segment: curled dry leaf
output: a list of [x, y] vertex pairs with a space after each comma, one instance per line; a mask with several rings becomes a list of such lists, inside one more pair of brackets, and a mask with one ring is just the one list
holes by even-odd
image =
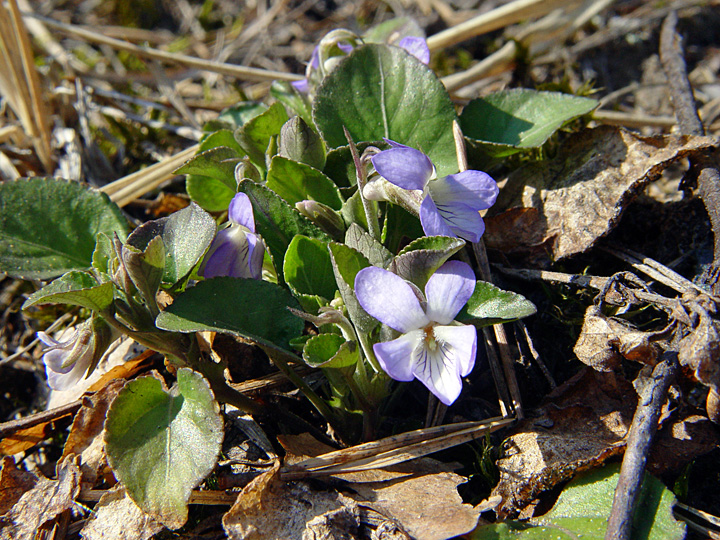
[[245, 487], [230, 510], [223, 517], [223, 527], [229, 539], [236, 540], [278, 540], [290, 538], [307, 539], [321, 538], [325, 540], [350, 540], [358, 537], [357, 533], [360, 523], [360, 513], [357, 505], [353, 500], [338, 492], [314, 489], [305, 482], [286, 483], [279, 479], [279, 461], [274, 468], [258, 477]]
[[632, 420], [636, 399], [635, 391], [630, 383], [612, 373], [603, 373], [585, 369], [549, 394], [539, 411], [542, 416], [523, 420], [504, 443], [505, 455], [497, 463], [501, 479], [491, 495], [499, 495], [503, 500], [496, 510], [501, 517], [512, 514], [530, 503], [539, 493], [573, 477], [576, 473], [599, 466], [608, 459], [623, 452], [626, 435]]
[[91, 518], [82, 529], [80, 534], [84, 540], [98, 540], [111, 538], [115, 540], [147, 540], [163, 529], [163, 526], [141, 510], [127, 495], [121, 484], [116, 484], [116, 486], [106, 492], [100, 499], [95, 507]]
[[75, 499], [79, 493], [81, 473], [78, 464], [79, 458], [74, 455], [70, 455], [57, 463], [57, 480], [51, 480], [40, 477], [34, 487], [22, 495], [18, 501], [0, 520], [0, 540], [33, 540], [42, 526], [73, 506]]
[[[398, 528], [400, 523], [410, 537], [419, 540], [440, 540], [471, 532], [477, 524], [480, 511], [468, 504], [464, 504], [457, 490], [457, 486], [466, 481], [465, 477], [453, 473], [451, 468], [441, 462], [428, 458], [420, 458], [386, 468], [336, 474], [328, 478], [348, 482], [350, 490], [349, 496], [364, 508], [370, 508], [386, 519], [384, 527]], [[317, 441], [307, 434], [295, 436], [281, 436], [280, 441], [287, 453], [285, 463], [292, 463], [327, 453], [334, 450]], [[376, 531], [382, 528], [377, 524]]]
[[97, 478], [98, 471], [105, 461], [104, 444], [102, 435], [107, 411], [110, 405], [127, 381], [123, 379], [117, 379], [98, 392], [83, 401], [83, 405], [74, 418], [68, 438], [65, 444], [62, 458], [70, 454], [75, 454], [81, 457], [81, 467], [83, 482], [93, 485]]
[[574, 348], [574, 352], [580, 361], [598, 371], [612, 371], [618, 367], [623, 357], [630, 360], [650, 365], [655, 365], [658, 355], [658, 349], [651, 341], [652, 334], [640, 331], [628, 323], [624, 321], [605, 316], [597, 305], [590, 305], [586, 311], [582, 329]]
[[720, 392], [720, 334], [717, 327], [717, 323], [706, 314], [701, 314], [698, 325], [688, 335], [681, 340], [678, 353], [678, 359], [681, 365], [692, 371], [692, 375], [700, 382], [709, 387], [716, 392]]
[[[621, 128], [604, 126], [586, 130], [569, 139], [552, 161], [531, 163], [511, 174], [492, 212], [496, 213], [514, 208], [538, 208], [538, 214], [533, 227], [525, 219], [519, 220], [517, 229], [503, 230], [504, 237], [516, 237], [518, 244], [532, 246], [551, 239], [552, 256], [556, 260], [586, 251], [601, 237], [609, 232], [616, 224], [626, 206], [646, 184], [656, 179], [664, 169], [674, 162], [717, 146], [717, 141], [709, 137], [679, 136], [641, 137]], [[491, 237], [492, 220], [487, 226]], [[541, 241], [537, 236], [537, 230], [542, 231]], [[505, 220], [504, 227], [512, 220]]]
[[17, 468], [14, 459], [8, 456], [3, 458], [0, 464], [0, 517], [7, 512], [19, 501], [23, 494], [33, 488], [37, 482], [37, 478], [32, 473]]

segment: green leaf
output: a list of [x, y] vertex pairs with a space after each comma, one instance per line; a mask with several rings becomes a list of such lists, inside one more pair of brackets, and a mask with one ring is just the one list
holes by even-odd
[[[349, 146], [347, 144], [333, 149], [328, 152], [326, 158], [326, 162], [323, 171], [338, 186], [344, 188], [350, 187], [356, 185], [357, 178], [356, 171]], [[366, 148], [372, 144], [368, 142], [355, 143], [359, 154], [362, 155]]]
[[97, 236], [95, 249], [92, 256], [92, 267], [99, 271], [101, 273], [107, 275], [111, 274], [110, 264], [115, 256], [115, 252], [112, 239], [106, 233], [99, 233]]
[[[543, 516], [524, 522], [512, 521], [482, 526], [469, 535], [470, 540], [543, 540], [550, 538], [561, 540], [573, 540], [579, 538], [587, 540], [604, 540], [608, 518], [619, 476], [620, 464], [614, 464], [593, 471], [574, 480], [563, 490], [552, 510]], [[635, 513], [631, 536], [634, 540], [682, 540], [685, 536], [685, 524], [674, 519], [671, 511], [676, 498], [661, 482], [647, 473], [642, 484], [638, 508]]]
[[265, 170], [265, 155], [272, 137], [278, 136], [283, 125], [288, 119], [287, 113], [281, 103], [274, 103], [270, 108], [261, 114], [250, 120], [236, 132], [236, 138], [238, 142], [255, 164], [262, 169]]
[[268, 109], [267, 105], [261, 102], [250, 102], [241, 102], [223, 110], [218, 117], [217, 120], [226, 124], [233, 128], [237, 128], [242, 126]]
[[387, 249], [394, 253], [396, 253], [409, 242], [417, 238], [423, 237], [425, 234], [422, 228], [420, 220], [398, 205], [387, 205], [385, 218], [383, 226], [382, 240]]
[[102, 232], [111, 237], [116, 233], [124, 240], [128, 230], [128, 224], [119, 207], [105, 194], [76, 182], [55, 178], [34, 177], [0, 183], [0, 271], [14, 277], [29, 279], [46, 279], [53, 278], [71, 270], [90, 268], [97, 235]]
[[381, 243], [355, 223], [352, 223], [348, 228], [345, 237], [345, 244], [363, 254], [373, 266], [385, 268], [392, 262], [393, 256], [391, 252], [384, 247]]
[[208, 211], [225, 211], [236, 192], [237, 183], [235, 179], [235, 169], [243, 155], [233, 148], [222, 146], [199, 153], [188, 162], [176, 171], [176, 174], [187, 174], [186, 185], [186, 190], [191, 199]]
[[[368, 230], [367, 217], [359, 190], [356, 190], [343, 204], [340, 214], [347, 225], [349, 227], [354, 224], [365, 230]], [[374, 212], [377, 213], [378, 209], [378, 201], [367, 201], [372, 207]]]
[[234, 132], [229, 129], [221, 129], [204, 137], [199, 144], [198, 154], [219, 147], [226, 147], [236, 152], [239, 156], [243, 156], [244, 152], [242, 148], [235, 139]]
[[404, 279], [412, 282], [423, 290], [428, 280], [436, 270], [465, 245], [465, 241], [459, 238], [439, 236], [433, 237], [423, 237], [413, 241], [394, 258], [388, 269]]
[[338, 334], [330, 333], [323, 333], [309, 339], [306, 343], [303, 349], [303, 358], [306, 363], [312, 367], [340, 369], [355, 366], [359, 359], [359, 349], [356, 342], [347, 342], [344, 337]]
[[311, 127], [299, 116], [295, 116], [286, 122], [281, 130], [278, 148], [278, 154], [291, 160], [307, 164], [316, 169], [322, 170], [326, 161], [326, 152], [324, 143], [315, 130]]
[[113, 303], [114, 295], [114, 285], [110, 282], [99, 284], [93, 276], [84, 272], [70, 271], [34, 293], [23, 304], [22, 310], [37, 304], [63, 304], [84, 307], [99, 312], [106, 310]]
[[431, 69], [400, 48], [376, 44], [368, 44], [355, 49], [325, 78], [317, 90], [313, 110], [315, 122], [328, 145], [334, 148], [348, 144], [342, 129], [347, 128], [355, 142], [368, 141], [380, 141], [385, 137], [421, 150], [427, 154], [435, 165], [440, 176], [458, 171], [452, 132], [452, 123], [456, 118], [455, 109], [445, 88]]
[[267, 187], [274, 191], [292, 205], [303, 200], [312, 200], [320, 202], [336, 210], [340, 210], [343, 203], [339, 190], [332, 180], [326, 176], [320, 171], [304, 163], [297, 162], [281, 156], [274, 156], [267, 177]]
[[147, 305], [153, 310], [157, 310], [156, 295], [161, 283], [165, 268], [166, 252], [161, 236], [156, 236], [149, 243], [143, 252], [131, 246], [124, 246], [122, 252], [126, 270], [132, 281], [142, 295]]
[[213, 469], [217, 461], [223, 437], [223, 423], [217, 404], [206, 380], [199, 374], [187, 368], [180, 368], [177, 373], [177, 383], [168, 391], [162, 381], [152, 376], [145, 376], [129, 382], [120, 392], [109, 409], [105, 423], [105, 447], [109, 463], [115, 475], [124, 485], [128, 494], [141, 509], [171, 529], [177, 529], [187, 522], [187, 504], [192, 491]]
[[356, 250], [343, 244], [332, 242], [329, 247], [335, 278], [342, 298], [348, 311], [350, 318], [359, 331], [369, 332], [379, 323], [361, 307], [355, 296], [354, 289], [355, 277], [360, 270], [371, 265], [366, 257]]
[[311, 109], [311, 103], [306, 95], [296, 90], [289, 82], [281, 81], [273, 81], [270, 91], [271, 96], [277, 100], [299, 116], [309, 125], [314, 125]]
[[478, 318], [483, 326], [512, 321], [532, 315], [537, 311], [535, 305], [520, 294], [500, 289], [490, 283], [477, 280], [475, 289], [467, 304], [456, 318], [461, 321], [471, 321]]
[[337, 286], [334, 278], [332, 265], [326, 242], [300, 235], [296, 235], [289, 245], [285, 255], [283, 268], [285, 281], [298, 293], [309, 295], [319, 295], [331, 301], [334, 296]]
[[239, 186], [239, 191], [246, 193], [251, 201], [253, 206], [256, 230], [263, 238], [274, 260], [281, 264], [288, 246], [293, 238], [299, 234], [324, 241], [331, 241], [330, 237], [274, 192], [266, 187], [250, 181], [242, 181]]
[[528, 148], [539, 147], [558, 129], [568, 121], [588, 113], [598, 106], [598, 102], [592, 99], [554, 92], [543, 92], [526, 89], [510, 89], [472, 100], [464, 109], [460, 117], [460, 124], [464, 135], [475, 149], [492, 157], [504, 157]]
[[191, 205], [164, 218], [147, 222], [139, 227], [128, 237], [127, 244], [139, 250], [144, 251], [155, 237], [160, 236], [166, 249], [166, 256], [165, 267], [162, 282], [174, 285], [189, 273], [198, 262], [209, 246], [216, 233], [215, 219], [193, 202]]
[[179, 332], [214, 331], [233, 334], [270, 347], [289, 350], [289, 340], [302, 333], [304, 322], [289, 311], [288, 307], [299, 309], [299, 305], [288, 290], [275, 284], [259, 280], [223, 277], [202, 281], [176, 297], [173, 303], [155, 319], [157, 326], [162, 329]]

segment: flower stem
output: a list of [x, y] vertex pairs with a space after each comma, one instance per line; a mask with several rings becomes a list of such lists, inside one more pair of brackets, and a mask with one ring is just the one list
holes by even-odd
[[366, 184], [367, 178], [366, 170], [361, 160], [356, 147], [348, 130], [343, 126], [344, 133], [348, 142], [351, 153], [356, 170], [356, 176], [359, 193], [366, 216], [369, 232], [376, 240], [380, 241], [381, 236], [378, 217], [377, 213], [372, 206], [371, 202], [366, 199], [363, 194], [363, 190]]

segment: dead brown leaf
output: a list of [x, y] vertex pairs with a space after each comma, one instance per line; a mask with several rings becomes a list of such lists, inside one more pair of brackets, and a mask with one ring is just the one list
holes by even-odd
[[655, 475], [660, 475], [668, 471], [675, 471], [694, 459], [715, 449], [720, 443], [720, 435], [715, 427], [708, 418], [690, 410], [681, 410], [676, 414], [679, 418], [674, 418], [665, 423], [660, 430], [656, 439], [653, 444], [647, 465], [648, 471]]
[[706, 314], [702, 314], [698, 324], [680, 343], [678, 357], [680, 364], [691, 371], [694, 378], [713, 389], [716, 393], [720, 391], [720, 333], [714, 320]]
[[342, 494], [332, 491], [312, 489], [306, 482], [285, 483], [279, 479], [279, 461], [272, 470], [262, 474], [245, 487], [230, 510], [223, 517], [223, 527], [229, 539], [256, 540], [268, 540], [294, 538], [325, 540], [350, 540], [358, 537], [357, 532], [360, 522], [360, 512], [356, 503]]
[[18, 430], [0, 441], [0, 456], [10, 456], [29, 449], [46, 439], [50, 435], [52, 423], [61, 418], [57, 418], [50, 421]]
[[37, 482], [37, 478], [29, 472], [17, 468], [13, 457], [6, 457], [2, 459], [0, 470], [0, 517], [7, 512], [18, 502], [23, 494], [33, 488]]
[[611, 457], [623, 452], [625, 444], [624, 438], [631, 424], [637, 397], [631, 384], [613, 373], [601, 373], [587, 368], [553, 391], [539, 409], [541, 416], [524, 420], [515, 428], [513, 433], [504, 443], [505, 456], [497, 462], [501, 479], [491, 494], [502, 496], [502, 501], [497, 510], [501, 516], [509, 515], [523, 508], [542, 492], [570, 478], [579, 472], [598, 466]]
[[537, 231], [542, 231], [541, 243], [551, 239], [550, 248], [555, 260], [586, 251], [601, 237], [608, 233], [618, 222], [625, 207], [644, 186], [657, 178], [664, 169], [676, 161], [717, 146], [717, 141], [710, 137], [677, 136], [641, 137], [621, 128], [609, 125], [583, 131], [572, 137], [561, 148], [556, 158], [551, 161], [531, 163], [512, 173], [493, 209], [495, 213], [514, 208], [535, 208], [539, 211], [533, 227], [524, 220], [518, 220], [519, 227], [504, 230], [503, 235], [518, 238], [517, 243], [524, 245], [538, 245]]
[[82, 407], [75, 416], [69, 435], [64, 447], [63, 458], [70, 454], [75, 454], [81, 457], [81, 468], [84, 482], [94, 486], [99, 469], [105, 461], [104, 444], [102, 434], [107, 411], [112, 402], [127, 382], [123, 379], [117, 379], [92, 396], [84, 400]]
[[119, 483], [113, 488], [107, 491], [100, 499], [94, 509], [93, 516], [83, 528], [80, 534], [86, 540], [102, 540], [106, 539], [121, 540], [147, 540], [163, 529], [163, 525], [157, 522], [139, 508], [127, 495], [124, 488]]
[[78, 464], [79, 458], [74, 455], [70, 455], [57, 463], [57, 480], [51, 480], [44, 478], [39, 478], [33, 488], [23, 494], [19, 500], [0, 520], [1, 540], [32, 540], [43, 525], [55, 519], [58, 515], [72, 507], [80, 489], [80, 482], [81, 474]]
[[651, 334], [640, 331], [627, 322], [604, 315], [598, 306], [592, 305], [586, 309], [582, 330], [573, 350], [579, 360], [593, 369], [604, 372], [611, 371], [619, 367], [622, 358], [650, 365], [655, 365], [658, 355], [658, 350], [650, 340]]
[[[400, 523], [410, 536], [418, 540], [439, 540], [467, 533], [475, 529], [480, 511], [463, 502], [456, 488], [467, 479], [452, 472], [452, 468], [436, 460], [428, 458], [420, 458], [408, 462], [381, 469], [335, 474], [330, 477], [348, 482], [349, 496], [364, 507], [370, 508], [387, 519], [390, 524]], [[280, 436], [279, 440], [287, 452], [286, 463], [294, 463], [332, 451], [329, 447], [317, 441], [308, 434], [294, 436]]]

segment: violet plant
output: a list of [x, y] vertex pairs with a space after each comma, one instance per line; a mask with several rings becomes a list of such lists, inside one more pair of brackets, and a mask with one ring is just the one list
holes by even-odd
[[[144, 510], [173, 529], [185, 523], [189, 493], [212, 470], [220, 449], [223, 427], [217, 403], [229, 403], [255, 415], [292, 414], [267, 407], [234, 390], [224, 373], [228, 360], [218, 363], [202, 352], [196, 332], [222, 332], [257, 344], [296, 385], [345, 442], [372, 437], [382, 426], [382, 408], [394, 392], [415, 377], [446, 405], [457, 401], [465, 377], [489, 377], [476, 369], [477, 328], [529, 316], [536, 308], [524, 297], [475, 279], [466, 245], [480, 240], [485, 227], [479, 212], [492, 206], [498, 193], [496, 182], [483, 171], [460, 170], [453, 124], [477, 126], [476, 113], [458, 118], [453, 101], [427, 62], [429, 53], [419, 28], [406, 20], [387, 23], [361, 37], [342, 30], [322, 41], [307, 70], [308, 93], [287, 84], [273, 84], [272, 103], [239, 103], [208, 125], [197, 155], [176, 172], [186, 175], [186, 189], [193, 203], [182, 210], [132, 229], [121, 209], [104, 194], [85, 185], [56, 178], [31, 178], [0, 183], [0, 270], [14, 277], [38, 280], [38, 288], [24, 303], [28, 314], [46, 304], [64, 304], [86, 318], [72, 338], [39, 334], [47, 348], [44, 355], [51, 386], [65, 388], [92, 371], [114, 337], [122, 334], [162, 354], [177, 370], [177, 382], [169, 389], [152, 375], [128, 382], [108, 412], [105, 441], [109, 464], [133, 500]], [[477, 141], [505, 154], [522, 150], [514, 141], [482, 141], [466, 139], [477, 168], [486, 164]], [[322, 371], [326, 383], [312, 389], [292, 368], [302, 363]], [[562, 107], [581, 115], [595, 104], [587, 100]], [[547, 136], [561, 124], [555, 116]], [[306, 320], [316, 327], [307, 334]], [[533, 125], [533, 135], [545, 128]]]

